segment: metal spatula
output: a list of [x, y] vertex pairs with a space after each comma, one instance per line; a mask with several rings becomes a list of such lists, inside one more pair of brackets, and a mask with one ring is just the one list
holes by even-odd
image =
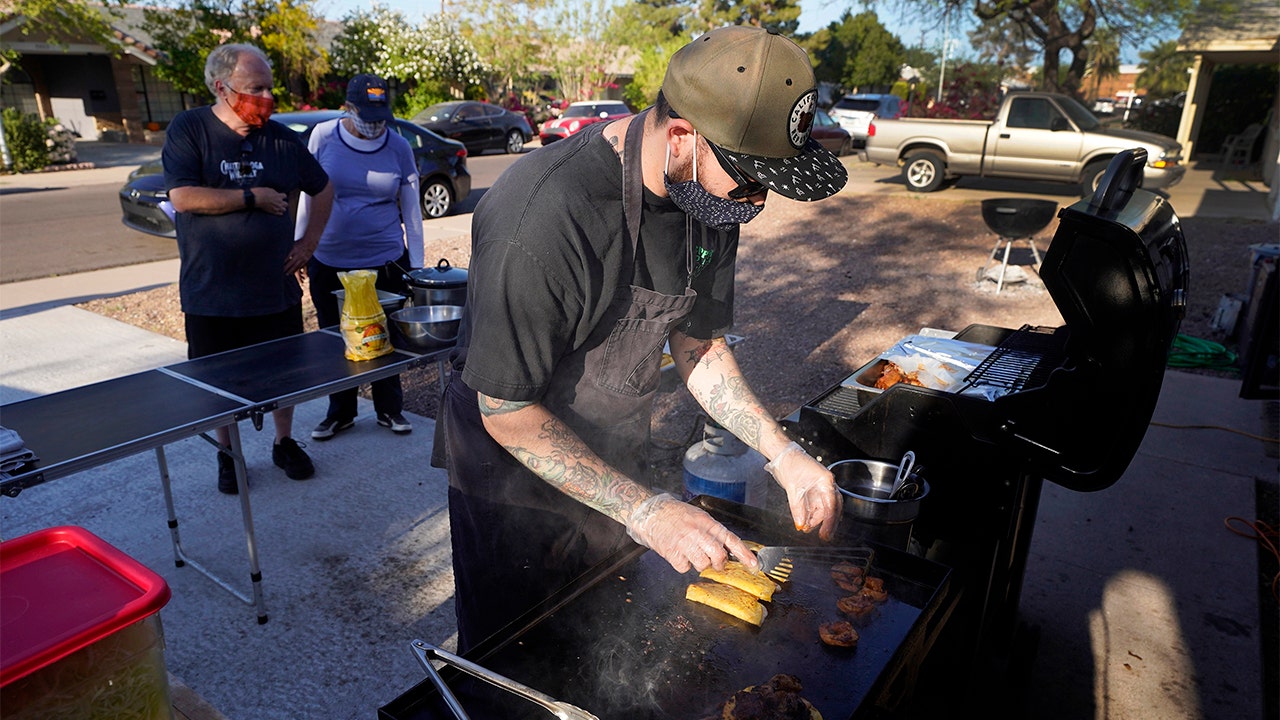
[[874, 551], [867, 547], [817, 547], [795, 546], [766, 546], [750, 541], [743, 541], [756, 555], [762, 572], [778, 582], [785, 582], [790, 578], [796, 559], [811, 559], [830, 562], [847, 561], [860, 565], [865, 570], [874, 558]]
[[[415, 654], [433, 681], [439, 687], [444, 685], [429, 662], [429, 656], [447, 663], [473, 676], [540, 705], [561, 720], [600, 720], [596, 716], [571, 704], [558, 701], [538, 691], [500, 675], [458, 656], [420, 640], [415, 640], [412, 645]], [[442, 688], [442, 693], [450, 707], [461, 720], [465, 720], [466, 716], [451, 693]]]

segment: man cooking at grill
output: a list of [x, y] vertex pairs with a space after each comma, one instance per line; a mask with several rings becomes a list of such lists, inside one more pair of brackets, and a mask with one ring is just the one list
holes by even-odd
[[681, 378], [708, 415], [771, 460], [766, 467], [785, 490], [795, 526], [830, 540], [840, 516], [841, 502], [830, 472], [793, 443], [752, 394], [723, 336], [732, 327], [734, 269], [740, 226], [761, 212], [769, 189], [804, 202], [828, 197], [844, 186], [848, 175], [839, 161], [809, 137], [817, 96], [808, 56], [790, 40], [761, 28], [729, 27], [706, 32], [673, 55], [656, 105], [630, 118], [593, 127], [517, 161], [486, 194], [475, 212], [467, 310], [441, 415], [450, 477], [450, 512], [460, 649], [463, 653], [632, 540], [656, 551], [679, 572], [722, 566], [730, 554], [754, 568], [755, 559], [740, 540], [702, 510], [648, 487], [645, 481], [652, 405], [666, 341]]

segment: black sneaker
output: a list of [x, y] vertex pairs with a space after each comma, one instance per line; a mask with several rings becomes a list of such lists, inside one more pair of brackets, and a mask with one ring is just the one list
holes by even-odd
[[386, 414], [379, 413], [377, 417], [377, 424], [383, 427], [390, 428], [394, 433], [401, 434], [406, 434], [412, 431], [412, 425], [400, 413]]
[[223, 452], [218, 452], [218, 490], [225, 494], [235, 495], [238, 494], [238, 488], [234, 460], [231, 456]]
[[312, 438], [318, 440], [326, 440], [332, 437], [339, 432], [354, 427], [354, 419], [342, 420], [330, 417], [326, 417], [323, 421], [316, 426], [311, 433]]
[[288, 477], [295, 480], [304, 480], [310, 478], [314, 475], [314, 466], [311, 460], [302, 449], [302, 445], [291, 438], [284, 438], [273, 446], [272, 456], [274, 464], [283, 469]]

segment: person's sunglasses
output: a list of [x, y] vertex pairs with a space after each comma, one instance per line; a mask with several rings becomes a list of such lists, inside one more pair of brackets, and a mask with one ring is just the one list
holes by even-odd
[[767, 187], [741, 169], [738, 165], [729, 160], [714, 143], [708, 141], [708, 145], [721, 166], [737, 186], [726, 195], [731, 199], [738, 200], [748, 198], [765, 192]]

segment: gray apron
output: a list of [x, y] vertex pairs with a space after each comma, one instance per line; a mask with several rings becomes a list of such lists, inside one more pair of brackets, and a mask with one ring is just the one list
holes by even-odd
[[[623, 525], [562, 493], [532, 473], [491, 438], [483, 426], [477, 404], [477, 393], [462, 382], [460, 372], [452, 375], [444, 397], [446, 443], [450, 482], [449, 501], [460, 652], [465, 652], [631, 541]], [[631, 478], [641, 482], [648, 474], [647, 459], [653, 398], [659, 386], [661, 354], [669, 332], [692, 311], [697, 294], [687, 283], [683, 296], [667, 295], [632, 285], [623, 286], [586, 342], [559, 363], [542, 403], [569, 426], [598, 455]], [[640, 159], [645, 113], [629, 125], [624, 152], [623, 206], [631, 252], [625, 266], [633, 267], [638, 243], [643, 187]]]

